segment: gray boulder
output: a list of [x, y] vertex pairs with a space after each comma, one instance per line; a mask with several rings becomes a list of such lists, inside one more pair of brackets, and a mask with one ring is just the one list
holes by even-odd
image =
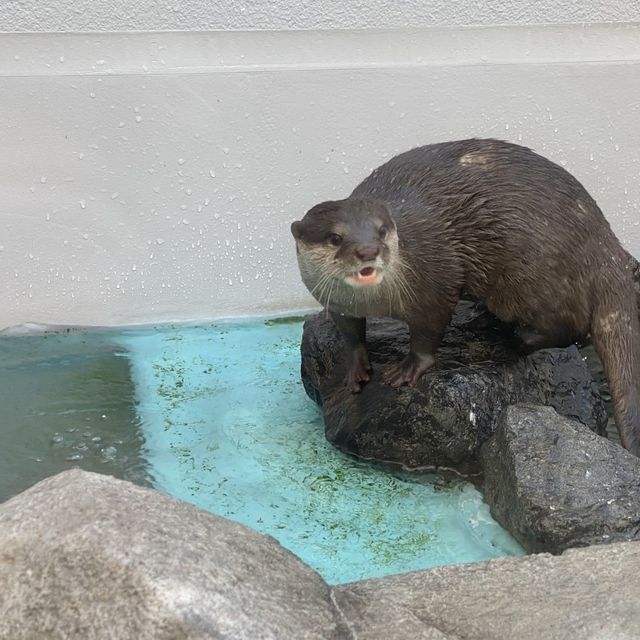
[[405, 324], [389, 319], [368, 319], [367, 340], [374, 376], [359, 394], [353, 394], [345, 387], [343, 341], [332, 321], [322, 313], [305, 321], [302, 343], [302, 379], [308, 395], [322, 406], [328, 440], [344, 451], [365, 458], [397, 463], [410, 467], [432, 466], [457, 468], [462, 471], [475, 471], [480, 447], [493, 432], [503, 408], [513, 403], [532, 402], [551, 405], [564, 415], [575, 418], [599, 433], [605, 433], [607, 419], [605, 407], [590, 373], [577, 348], [541, 350], [525, 357], [518, 350], [519, 345], [508, 326], [498, 321], [481, 306], [470, 301], [461, 301], [438, 353], [436, 366], [423, 377], [417, 387], [394, 390], [381, 383], [381, 373], [385, 366], [402, 358], [408, 349], [408, 331]]
[[254, 639], [313, 638], [320, 640], [345, 637], [332, 606], [328, 585], [315, 573], [273, 539], [159, 493], [105, 476], [74, 470], [49, 478], [0, 506], [0, 638], [13, 640], [41, 638], [163, 640], [214, 638]]
[[560, 556], [539, 555], [446, 567], [339, 586], [333, 589], [334, 601], [347, 622], [353, 638], [372, 640], [635, 640], [640, 636], [640, 579], [640, 543], [635, 542], [572, 550]]
[[485, 638], [495, 640], [634, 639], [638, 637], [640, 586], [640, 543], [623, 543], [568, 551], [561, 556], [538, 555], [447, 567], [328, 587], [318, 575], [268, 537], [164, 495], [113, 478], [71, 470], [44, 481], [0, 506], [0, 638], [11, 640], [172, 639], [277, 639], [458, 640], [462, 638]]
[[617, 445], [597, 435], [578, 422], [561, 417], [552, 407], [521, 405], [508, 407], [503, 413], [496, 432], [481, 449], [481, 460], [484, 476], [484, 495], [494, 517], [530, 552], [547, 551], [555, 553], [574, 547], [640, 538], [640, 460]]

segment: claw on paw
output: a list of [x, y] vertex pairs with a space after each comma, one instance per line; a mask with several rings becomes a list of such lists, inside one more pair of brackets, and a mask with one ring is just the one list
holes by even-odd
[[401, 363], [389, 367], [383, 374], [383, 382], [393, 388], [398, 388], [406, 384], [410, 386], [415, 386], [418, 382], [423, 373], [427, 371], [435, 362], [434, 356], [426, 355], [421, 356], [411, 352], [409, 355], [405, 357]]

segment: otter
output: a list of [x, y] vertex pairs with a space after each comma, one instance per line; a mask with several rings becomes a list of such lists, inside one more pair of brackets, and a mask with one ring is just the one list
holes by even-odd
[[320, 203], [291, 225], [302, 280], [316, 300], [327, 309], [346, 342], [347, 384], [355, 394], [370, 378], [370, 367], [365, 344], [366, 316], [387, 316], [407, 321], [411, 345], [405, 359], [383, 371], [383, 382], [391, 386], [414, 385], [434, 363], [436, 352], [457, 303], [464, 293], [483, 302], [497, 318], [514, 324], [528, 349], [563, 347], [590, 336], [607, 375], [617, 426], [623, 447], [640, 457], [640, 329], [629, 257], [613, 233], [601, 210], [577, 179], [560, 166], [522, 146], [492, 139], [473, 139], [422, 146], [398, 155], [373, 171], [346, 199]]

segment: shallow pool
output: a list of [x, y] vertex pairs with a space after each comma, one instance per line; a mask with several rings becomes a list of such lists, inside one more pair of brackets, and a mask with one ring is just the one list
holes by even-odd
[[5, 499], [46, 476], [71, 466], [107, 473], [155, 488], [271, 535], [321, 573], [328, 582], [335, 583], [429, 567], [523, 553], [518, 544], [493, 521], [479, 493], [468, 483], [424, 475], [393, 474], [342, 454], [325, 441], [320, 410], [305, 396], [299, 376], [301, 321], [169, 327], [140, 330], [56, 333], [18, 337], [0, 337], [0, 401], [3, 407], [0, 435], [0, 499]]

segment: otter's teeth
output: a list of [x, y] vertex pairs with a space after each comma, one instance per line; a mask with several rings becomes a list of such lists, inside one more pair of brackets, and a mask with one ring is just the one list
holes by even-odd
[[376, 269], [372, 267], [366, 267], [355, 274], [355, 279], [358, 284], [364, 285], [368, 285], [377, 284], [379, 278], [378, 273]]

